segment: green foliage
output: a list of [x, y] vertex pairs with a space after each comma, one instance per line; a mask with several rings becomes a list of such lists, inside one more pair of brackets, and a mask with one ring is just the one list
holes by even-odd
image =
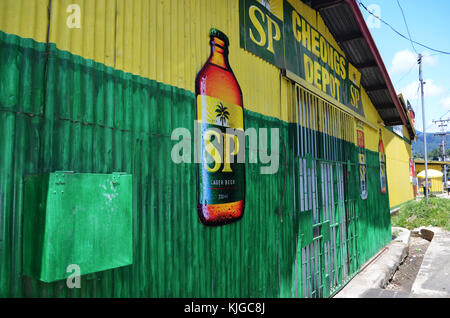
[[437, 149], [434, 149], [428, 153], [428, 159], [437, 160], [438, 160], [441, 155], [440, 149], [439, 148], [435, 148]]
[[429, 204], [426, 203], [426, 199], [422, 199], [421, 201], [416, 201], [410, 202], [404, 205], [397, 214], [392, 217], [392, 226], [398, 227], [402, 227], [410, 229], [418, 228], [421, 226], [428, 226], [430, 225], [443, 228], [450, 231], [450, 200], [441, 198], [429, 198]]
[[[423, 132], [417, 131], [417, 140], [414, 142], [412, 142], [412, 150], [413, 154], [422, 154], [422, 158], [423, 158], [424, 150], [424, 136]], [[432, 150], [436, 149], [440, 149], [441, 141], [442, 141], [440, 136], [435, 136], [435, 134], [433, 133], [427, 133], [427, 147], [429, 151]], [[450, 135], [446, 135], [445, 141], [446, 145], [450, 145]]]

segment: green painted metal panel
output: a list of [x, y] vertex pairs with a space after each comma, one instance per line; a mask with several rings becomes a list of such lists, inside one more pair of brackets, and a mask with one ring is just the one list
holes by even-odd
[[27, 200], [24, 200], [24, 230], [23, 263], [23, 274], [40, 279], [42, 270], [42, 257], [45, 239], [46, 216], [47, 204], [47, 198], [49, 183], [49, 175], [35, 176], [26, 176], [24, 182], [24, 196]]
[[299, 225], [300, 229], [299, 231], [301, 234], [301, 247], [305, 247], [309, 245], [313, 242], [313, 227], [314, 223], [313, 216], [313, 211], [311, 210], [301, 212], [298, 216], [299, 220]]
[[312, 169], [312, 155], [310, 154], [306, 154], [306, 168], [310, 169], [311, 167]]
[[324, 222], [323, 223], [321, 226], [321, 233], [323, 242], [327, 242], [330, 241], [330, 221], [328, 220]]
[[24, 274], [38, 279], [44, 282], [51, 282], [67, 278], [73, 273], [67, 268], [72, 264], [79, 267], [81, 275], [102, 271], [132, 264], [133, 259], [132, 240], [132, 176], [118, 173], [108, 174], [82, 174], [66, 172], [57, 172], [39, 176], [25, 176], [24, 203], [24, 245], [23, 249], [24, 269]]
[[0, 41], [2, 44], [2, 50], [0, 50], [0, 74], [2, 74], [2, 79], [0, 87], [0, 110], [20, 112], [36, 115], [42, 115], [44, 110], [44, 96], [45, 92], [43, 84], [45, 77], [45, 69], [46, 65], [45, 60], [45, 44], [32, 41], [15, 36], [8, 35], [0, 31]]
[[360, 215], [358, 221], [359, 231], [358, 244], [360, 245], [359, 252], [359, 263], [362, 264], [371, 258], [375, 252], [380, 250], [392, 239], [390, 214], [385, 212], [389, 209], [389, 195], [381, 193], [381, 187], [380, 178], [376, 179], [375, 174], [380, 172], [379, 157], [377, 153], [367, 152], [366, 158], [367, 162], [368, 180], [368, 199], [359, 203], [359, 211]]

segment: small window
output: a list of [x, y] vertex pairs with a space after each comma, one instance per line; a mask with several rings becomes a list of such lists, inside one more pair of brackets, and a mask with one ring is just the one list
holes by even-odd
[[394, 133], [402, 137], [404, 137], [403, 132], [403, 126], [401, 125], [397, 125], [399, 126], [393, 126], [393, 129]]

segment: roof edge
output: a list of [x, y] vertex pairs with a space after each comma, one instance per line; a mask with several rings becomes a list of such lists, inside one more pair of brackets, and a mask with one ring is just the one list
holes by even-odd
[[396, 108], [404, 125], [407, 126], [408, 124], [407, 118], [402, 106], [401, 105], [394, 87], [389, 76], [386, 68], [380, 54], [374, 41], [369, 30], [362, 14], [355, 0], [344, 0], [349, 6], [358, 25], [362, 34], [368, 45], [371, 52], [372, 53], [385, 81], [390, 94]]
[[407, 111], [407, 106], [404, 98], [402, 93], [401, 92], [398, 96], [398, 97], [405, 112], [407, 117], [408, 125], [406, 125], [406, 129], [407, 128], [410, 135], [411, 142], [412, 141], [416, 141], [417, 135], [410, 115], [408, 109]]

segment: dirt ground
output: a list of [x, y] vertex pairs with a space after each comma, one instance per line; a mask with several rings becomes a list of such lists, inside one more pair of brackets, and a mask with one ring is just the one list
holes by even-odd
[[410, 240], [409, 251], [407, 258], [404, 261], [399, 267], [393, 278], [390, 282], [386, 287], [386, 289], [405, 292], [410, 292], [415, 279], [418, 272], [422, 263], [424, 255], [430, 243], [430, 242], [420, 237], [415, 237], [411, 236]]

